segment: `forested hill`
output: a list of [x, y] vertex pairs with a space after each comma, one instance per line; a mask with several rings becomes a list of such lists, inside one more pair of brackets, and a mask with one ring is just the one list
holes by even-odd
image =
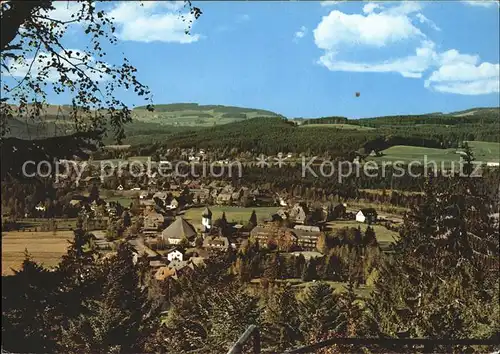
[[386, 116], [356, 119], [350, 119], [346, 117], [332, 116], [317, 118], [297, 118], [293, 120], [299, 124], [304, 125], [327, 124], [349, 124], [368, 127], [376, 127], [402, 125], [412, 125], [416, 124], [429, 125], [448, 125], [485, 123], [483, 124], [497, 123], [500, 119], [500, 107], [494, 107], [492, 108], [473, 108], [468, 110], [448, 113], [441, 113], [441, 112], [416, 115], [404, 115]]
[[483, 123], [444, 124], [384, 124], [375, 128], [365, 127], [350, 120], [345, 124], [332, 123], [325, 125], [320, 124], [298, 125], [292, 121], [280, 118], [255, 118], [238, 122], [207, 128], [185, 129], [149, 135], [137, 135], [130, 137], [128, 144], [137, 145], [147, 154], [166, 148], [202, 148], [221, 151], [231, 151], [273, 154], [280, 152], [288, 152], [335, 156], [350, 156], [369, 153], [373, 150], [380, 151], [396, 145], [405, 145], [434, 148], [457, 148], [465, 141], [476, 140], [498, 142], [499, 120], [485, 119]]
[[160, 104], [154, 106], [154, 112], [148, 111], [146, 106], [137, 107], [133, 111], [133, 118], [139, 121], [165, 125], [184, 126], [211, 126], [223, 124], [259, 117], [281, 117], [277, 113], [262, 109], [246, 108], [233, 106], [215, 105], [200, 105], [196, 103], [175, 103], [173, 104]]
[[[434, 113], [423, 115], [390, 116], [360, 119], [351, 119], [335, 116], [312, 119], [289, 119], [269, 111], [255, 109], [225, 106], [189, 104], [179, 104], [157, 105], [154, 112], [149, 112], [143, 107], [136, 108], [133, 112], [136, 119], [125, 126], [127, 138], [123, 142], [127, 144], [147, 146], [156, 143], [171, 147], [192, 147], [226, 149], [237, 149], [243, 151], [258, 151], [263, 153], [290, 152], [309, 152], [318, 154], [329, 153], [342, 155], [362, 149], [371, 151], [384, 149], [394, 145], [408, 145], [438, 148], [457, 147], [464, 141], [476, 141], [499, 142], [498, 132], [500, 128], [499, 108], [475, 108], [465, 111], [449, 113]], [[73, 123], [60, 117], [69, 112], [69, 107], [56, 108], [52, 105], [43, 121], [43, 125], [15, 119], [8, 120], [11, 130], [8, 135], [24, 138], [64, 135], [72, 132]], [[110, 138], [105, 143], [113, 143]]]

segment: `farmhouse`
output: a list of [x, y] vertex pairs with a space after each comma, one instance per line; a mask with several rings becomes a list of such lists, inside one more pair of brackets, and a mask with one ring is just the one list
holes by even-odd
[[366, 208], [358, 211], [356, 215], [356, 221], [363, 223], [371, 223], [377, 220], [377, 213], [374, 208]]
[[213, 249], [226, 250], [228, 249], [230, 244], [228, 239], [227, 237], [217, 236], [208, 236], [204, 238], [203, 243], [203, 248], [208, 249]]
[[167, 258], [169, 262], [171, 262], [175, 260], [182, 261], [183, 261], [184, 253], [177, 249], [172, 249], [171, 251], [167, 252]]
[[162, 239], [170, 244], [179, 244], [182, 239], [186, 239], [191, 242], [194, 241], [197, 234], [193, 226], [182, 217], [177, 217], [175, 221], [162, 232]]

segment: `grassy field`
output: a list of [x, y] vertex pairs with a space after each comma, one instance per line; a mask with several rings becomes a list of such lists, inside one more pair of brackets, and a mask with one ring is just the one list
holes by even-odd
[[[422, 195], [425, 193], [421, 192], [414, 192], [410, 191], [396, 190], [386, 189], [386, 194], [390, 196], [393, 191], [396, 193], [397, 193], [401, 195]], [[361, 191], [368, 193], [377, 195], [381, 195], [383, 194], [383, 190], [381, 189], [358, 189]]]
[[318, 128], [322, 127], [329, 128], [343, 129], [350, 130], [371, 130], [375, 129], [375, 128], [358, 125], [350, 124], [305, 124], [300, 127]]
[[[370, 157], [367, 159], [379, 162], [386, 161], [392, 161], [390, 162], [401, 161], [407, 163], [411, 161], [425, 161], [424, 157], [426, 156], [427, 163], [433, 161], [437, 163], [439, 167], [442, 162], [445, 167], [449, 167], [450, 163], [453, 161], [457, 163], [460, 161], [460, 155], [455, 152], [462, 149], [442, 149], [397, 145], [382, 151], [383, 156], [377, 157]], [[467, 142], [472, 149], [477, 162], [478, 161], [485, 162], [500, 162], [500, 143], [473, 141]]]
[[[377, 240], [380, 245], [381, 249], [386, 249], [393, 241], [399, 237], [399, 233], [389, 230], [381, 225], [373, 224], [375, 225], [371, 225], [375, 232]], [[360, 226], [363, 233], [369, 225], [357, 222], [353, 220], [352, 221], [348, 221], [335, 221], [327, 223], [331, 230], [339, 229], [345, 227], [356, 227]]]
[[[44, 225], [48, 224], [49, 219], [39, 218], [24, 218], [17, 220], [17, 223], [20, 224], [20, 228], [25, 230], [28, 229], [33, 230], [36, 228], [40, 228]], [[62, 231], [63, 230], [70, 230], [76, 228], [76, 218], [66, 218], [68, 219], [60, 218], [56, 218], [55, 221], [56, 221], [57, 229]]]
[[[228, 206], [214, 206], [209, 208], [213, 213], [212, 220], [214, 221], [221, 217], [223, 212], [225, 212], [226, 218], [229, 222], [239, 222], [246, 223], [249, 219], [253, 210], [256, 211], [257, 218], [259, 221], [266, 218], [269, 218], [271, 214], [276, 212], [278, 208], [276, 207], [253, 207], [247, 208]], [[192, 223], [196, 227], [201, 228], [201, 216], [204, 206], [199, 208], [194, 208], [188, 209], [184, 215], [184, 217]]]
[[474, 155], [477, 161], [490, 162], [500, 162], [500, 143], [477, 141], [468, 141], [468, 145], [472, 148]]
[[132, 112], [133, 118], [139, 121], [166, 125], [192, 127], [201, 126], [207, 127], [217, 125], [258, 117], [275, 117], [279, 114], [266, 110], [240, 107], [215, 105], [200, 105], [192, 103], [179, 103], [175, 104], [155, 105], [155, 112], [150, 112], [142, 107], [135, 108]]
[[106, 202], [118, 202], [124, 207], [128, 208], [133, 200], [133, 198], [124, 196], [122, 196], [116, 195], [118, 196], [114, 196], [106, 198], [105, 197]]
[[15, 231], [2, 233], [2, 275], [12, 274], [11, 268], [15, 269], [19, 269], [24, 259], [24, 252], [26, 248], [34, 260], [48, 267], [57, 265], [62, 255], [65, 254], [68, 246], [69, 245], [67, 241], [73, 239], [73, 231], [43, 232], [36, 232]]

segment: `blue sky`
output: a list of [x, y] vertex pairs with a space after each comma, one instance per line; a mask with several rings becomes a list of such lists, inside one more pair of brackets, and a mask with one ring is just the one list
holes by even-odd
[[[474, 107], [499, 106], [499, 7], [494, 3], [462, 1], [406, 2], [344, 2], [340, 1], [270, 2], [192, 2], [203, 10], [203, 15], [195, 22], [189, 38], [183, 32], [185, 24], [178, 17], [181, 5], [164, 1], [141, 7], [136, 3], [112, 3], [106, 5], [117, 22], [119, 44], [110, 49], [107, 61], [117, 64], [123, 52], [137, 68], [139, 79], [152, 89], [155, 103], [196, 102], [202, 104], [219, 104], [268, 109], [290, 117], [311, 117], [337, 115], [355, 118], [383, 115], [455, 111]], [[66, 44], [73, 48], [83, 49], [88, 41], [80, 31], [69, 29]], [[128, 104], [142, 104], [141, 100], [129, 93], [122, 94]], [[50, 101], [57, 104], [69, 103], [68, 97], [52, 95]], [[58, 17], [70, 10], [67, 4], [56, 10]], [[354, 97], [357, 90], [362, 94], [359, 98]]]

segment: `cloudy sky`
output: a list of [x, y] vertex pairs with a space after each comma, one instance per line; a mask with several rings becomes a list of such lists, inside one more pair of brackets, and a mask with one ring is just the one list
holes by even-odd
[[[481, 106], [499, 106], [499, 8], [497, 3], [472, 1], [394, 2], [293, 1], [289, 2], [192, 2], [203, 10], [203, 15], [195, 22], [190, 35], [184, 33], [186, 25], [179, 15], [181, 4], [169, 1], [144, 3], [143, 7], [136, 2], [118, 2], [105, 5], [115, 19], [119, 44], [110, 50], [107, 60], [117, 63], [123, 52], [138, 69], [138, 77], [153, 90], [155, 103], [192, 102], [243, 106], [273, 110], [289, 117], [339, 115], [351, 117], [452, 111]], [[70, 48], [83, 48], [89, 42], [79, 30], [69, 28], [66, 43]], [[60, 2], [55, 15], [63, 18], [74, 9], [65, 2]], [[128, 92], [123, 97], [131, 104], [140, 104], [140, 100]], [[68, 96], [51, 96], [52, 103], [68, 103]], [[355, 92], [362, 93], [358, 99]]]

